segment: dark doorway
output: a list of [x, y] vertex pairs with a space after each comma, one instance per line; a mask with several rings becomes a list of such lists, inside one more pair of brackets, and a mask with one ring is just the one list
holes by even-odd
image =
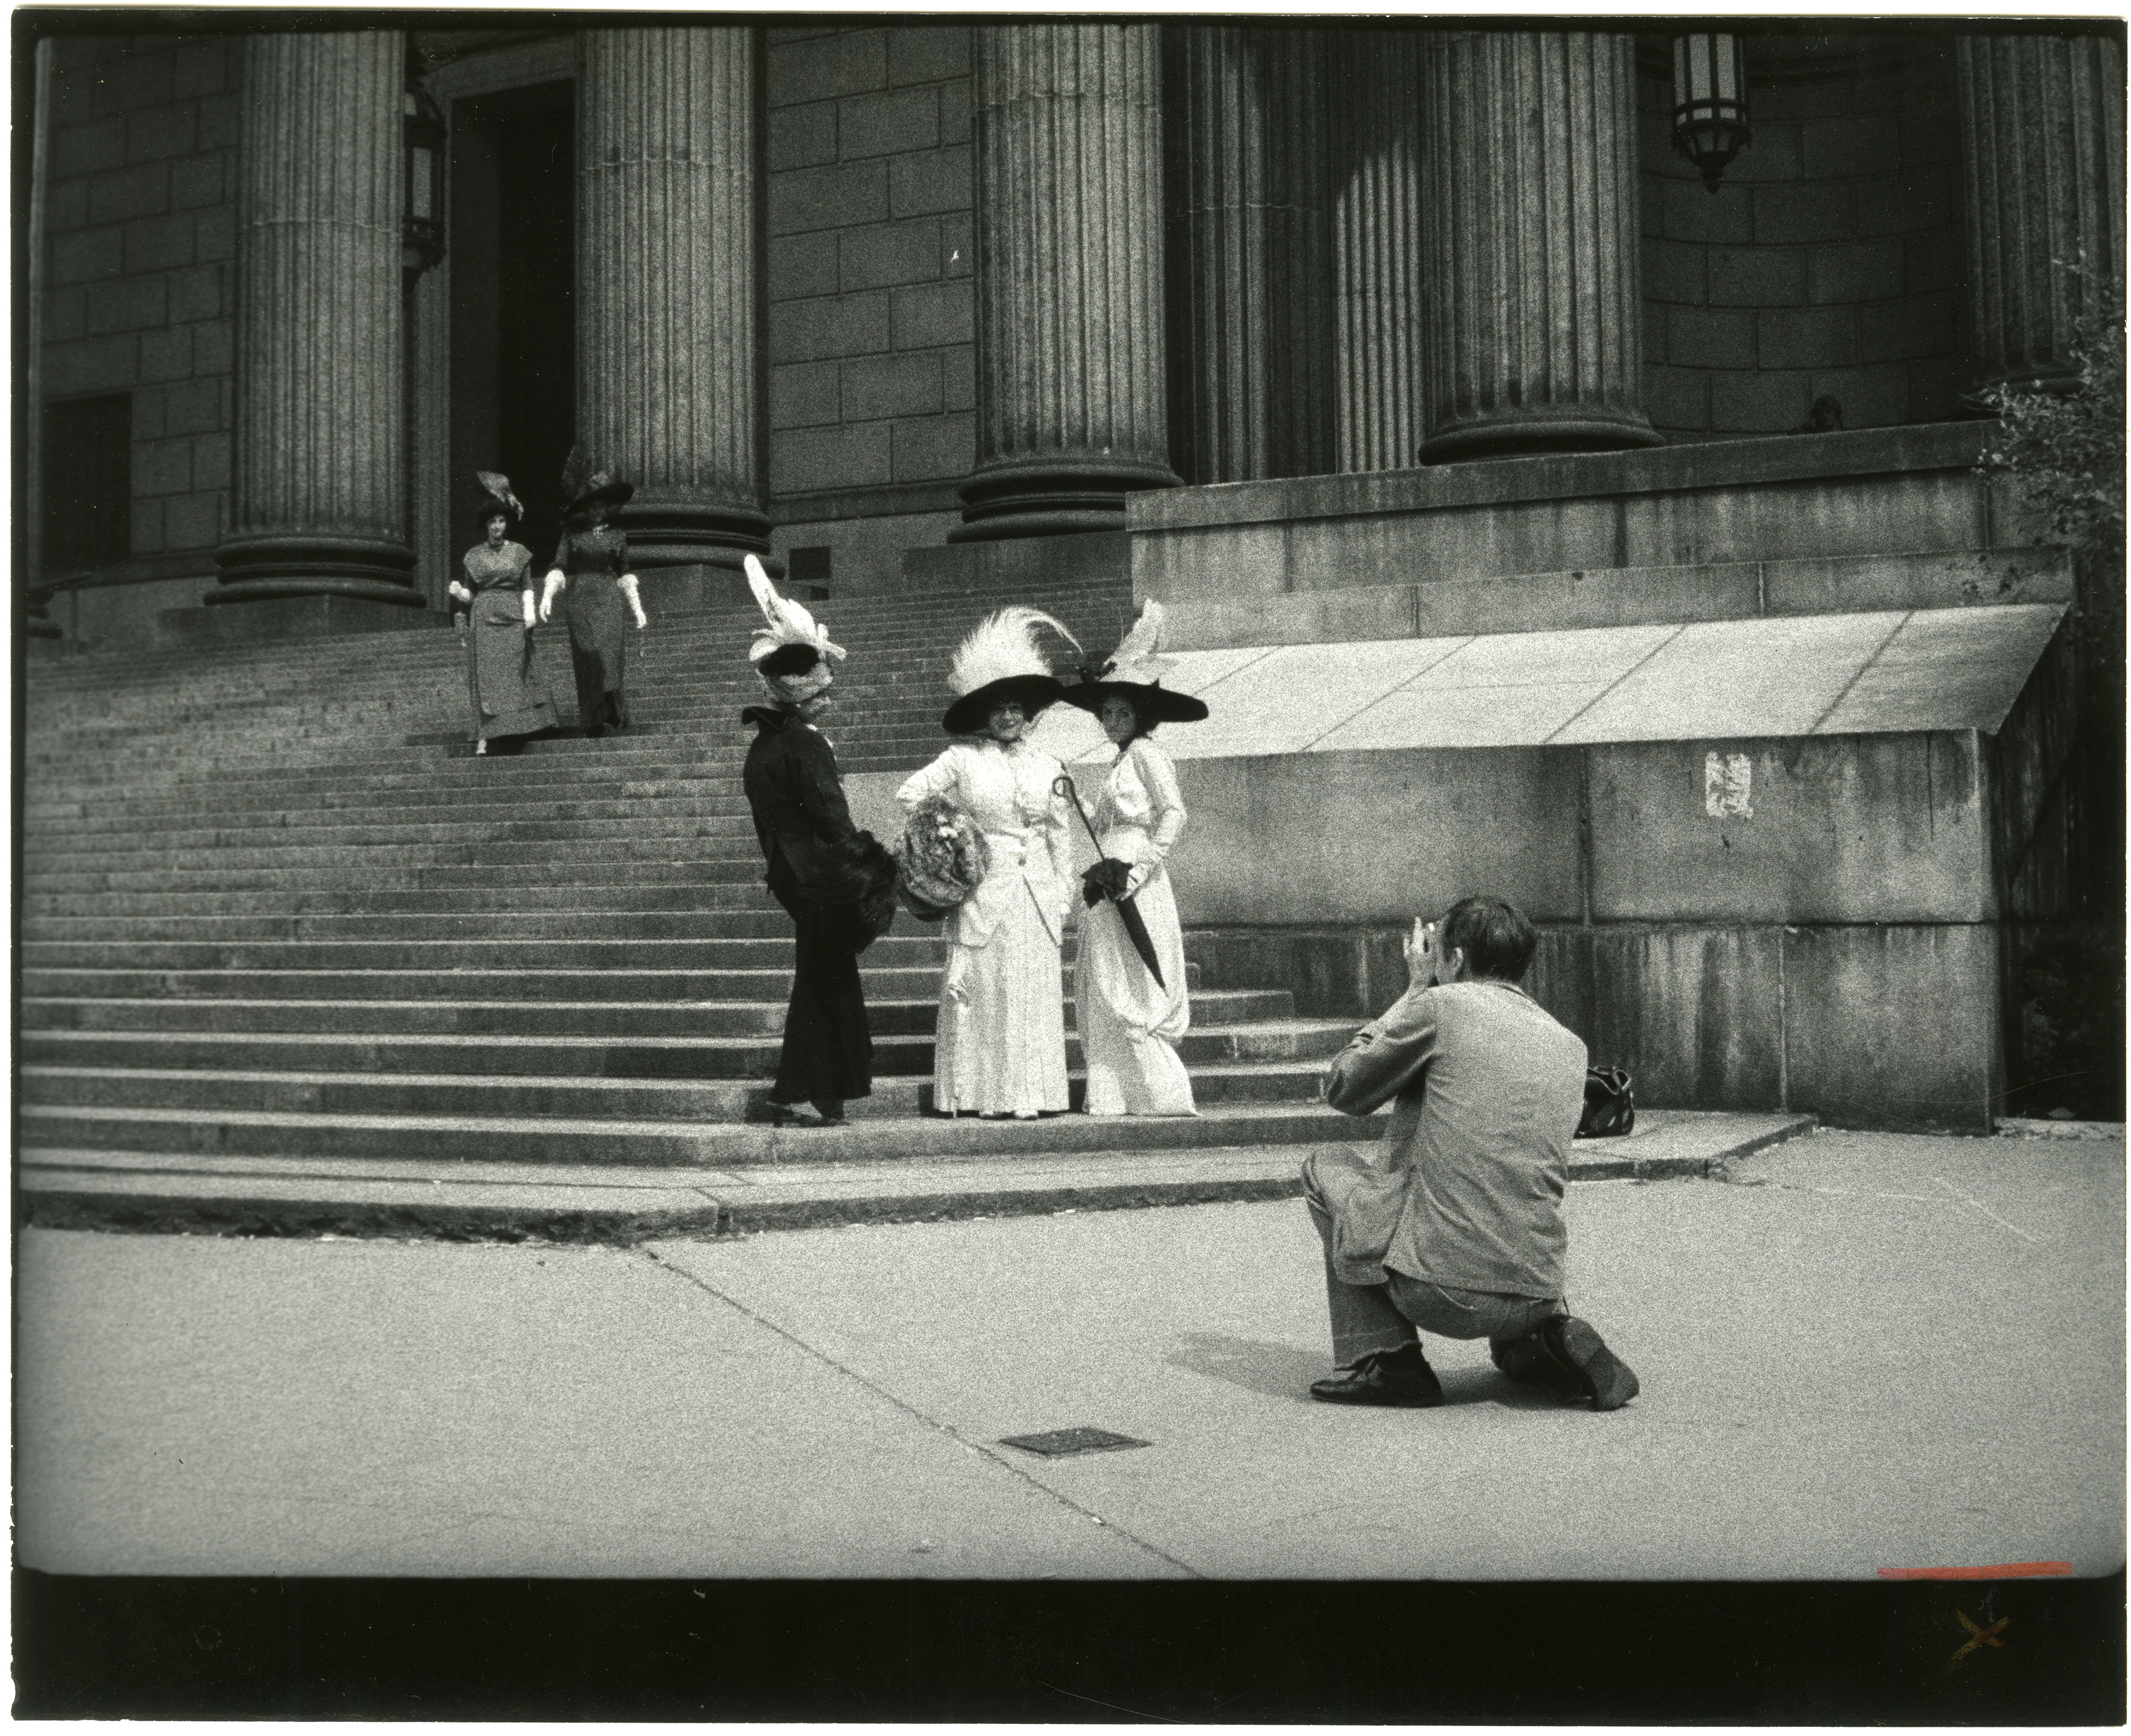
[[560, 532], [560, 476], [575, 435], [575, 170], [573, 86], [563, 80], [457, 103], [452, 125], [451, 317], [452, 496], [459, 517], [453, 531], [467, 545], [479, 534], [477, 468], [508, 474], [527, 514], [515, 535], [545, 562]]

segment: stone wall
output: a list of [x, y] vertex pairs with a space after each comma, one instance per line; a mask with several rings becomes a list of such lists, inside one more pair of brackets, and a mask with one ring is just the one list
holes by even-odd
[[[226, 520], [231, 461], [234, 165], [238, 118], [235, 36], [63, 36], [54, 41], [50, 172], [47, 187], [42, 393], [48, 401], [126, 391], [132, 400], [129, 557], [123, 568], [97, 575], [103, 581], [184, 581], [164, 603], [194, 600]], [[72, 611], [96, 613], [102, 600], [85, 597]]]
[[893, 28], [794, 26], [766, 31], [768, 327], [773, 513], [782, 522], [945, 509], [975, 460], [970, 48], [967, 26]]
[[1753, 141], [1731, 163], [1714, 196], [1670, 145], [1669, 77], [1639, 80], [1647, 410], [1655, 426], [1676, 442], [1784, 433], [1803, 423], [1816, 397], [1834, 395], [1851, 429], [1943, 420], [1956, 414], [1965, 368], [1962, 308], [1966, 280], [1958, 124], [1950, 41], [1914, 39], [1863, 73], [1832, 79], [1804, 61], [1756, 60], [1750, 46], [1748, 74]]

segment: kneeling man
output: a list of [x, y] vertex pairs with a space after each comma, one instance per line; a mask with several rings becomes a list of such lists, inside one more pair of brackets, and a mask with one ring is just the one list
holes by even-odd
[[1324, 1243], [1336, 1375], [1311, 1386], [1313, 1398], [1333, 1403], [1422, 1406], [1442, 1403], [1441, 1386], [1422, 1353], [1415, 1327], [1453, 1338], [1488, 1337], [1497, 1368], [1599, 1410], [1616, 1409], [1635, 1394], [1640, 1383], [1589, 1324], [1570, 1315], [1562, 1298], [1567, 1236], [1562, 1211], [1570, 1144], [1581, 1115], [1587, 1061], [1585, 1045], [1518, 988], [1536, 949], [1536, 930], [1513, 905], [1487, 897], [1458, 901], [1438, 925], [1417, 923], [1405, 947], [1410, 984], [1403, 998], [1357, 1035], [1331, 1067], [1323, 1094], [1332, 1107], [1359, 1117], [1396, 1099], [1376, 1161], [1352, 1149], [1317, 1153], [1304, 1166], [1305, 1198]]

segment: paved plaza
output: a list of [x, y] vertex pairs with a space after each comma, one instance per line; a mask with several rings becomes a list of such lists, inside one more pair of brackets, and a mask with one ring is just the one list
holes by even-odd
[[[1642, 1396], [1610, 1416], [1554, 1408], [1496, 1375], [1482, 1346], [1429, 1341], [1449, 1402], [1434, 1412], [1361, 1412], [1313, 1405], [1305, 1389], [1328, 1362], [1316, 1238], [1295, 1201], [829, 1228], [633, 1247], [26, 1232], [18, 1264], [17, 1539], [23, 1565], [72, 1574], [1012, 1577], [1871, 1578], [1880, 1570], [2052, 1561], [2103, 1575], [2124, 1560], [2124, 1169], [2120, 1140], [1973, 1140], [1819, 1132], [1740, 1162], [1731, 1180], [1581, 1182], [1570, 1190], [1571, 1300], [1640, 1371]], [[1146, 1447], [1046, 1460], [1000, 1444], [1003, 1437], [1080, 1425], [1143, 1439]]]

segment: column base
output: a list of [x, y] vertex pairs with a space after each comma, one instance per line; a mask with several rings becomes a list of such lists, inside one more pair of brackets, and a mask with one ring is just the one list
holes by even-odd
[[1165, 465], [1109, 460], [1044, 459], [1013, 461], [981, 467], [957, 490], [964, 504], [963, 523], [947, 532], [950, 543], [1126, 529], [1126, 495], [1142, 490], [1181, 486], [1180, 479]]
[[1631, 449], [1665, 444], [1664, 440], [1640, 414], [1604, 410], [1583, 414], [1572, 408], [1550, 407], [1454, 425], [1432, 433], [1422, 442], [1420, 461], [1429, 464], [1492, 457]]
[[717, 567], [739, 574], [745, 555], [769, 556], [770, 521], [766, 514], [753, 507], [649, 498], [640, 493], [624, 509], [616, 523], [628, 538], [632, 565], [639, 571], [671, 567]]
[[418, 610], [425, 607], [425, 599], [412, 588], [414, 556], [403, 542], [352, 533], [271, 532], [227, 538], [215, 552], [221, 577], [217, 589], [202, 599], [209, 606], [318, 595], [343, 596]]

